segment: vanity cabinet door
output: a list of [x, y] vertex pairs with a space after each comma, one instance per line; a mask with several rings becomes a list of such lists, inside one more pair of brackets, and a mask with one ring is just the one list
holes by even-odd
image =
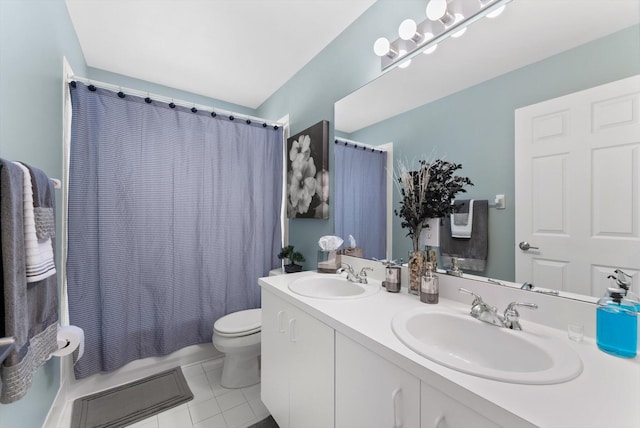
[[420, 380], [345, 336], [336, 332], [336, 377], [335, 418], [336, 428], [369, 428], [373, 427], [396, 428], [416, 428], [420, 426]]
[[272, 294], [262, 290], [262, 319], [261, 342], [261, 399], [281, 428], [289, 428], [289, 341], [286, 326], [288, 318], [292, 315], [291, 309], [286, 306], [284, 302]]
[[263, 402], [281, 428], [329, 428], [334, 426], [334, 330], [321, 322], [269, 292], [262, 291], [261, 396]]
[[290, 350], [290, 428], [330, 428], [334, 426], [334, 330], [316, 319], [296, 308], [293, 313], [293, 318], [289, 322]]
[[500, 428], [500, 425], [493, 422], [478, 413], [423, 382], [421, 383], [421, 428]]

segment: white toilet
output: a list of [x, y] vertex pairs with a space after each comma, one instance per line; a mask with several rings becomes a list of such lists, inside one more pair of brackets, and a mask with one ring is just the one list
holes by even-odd
[[221, 381], [221, 385], [226, 388], [240, 388], [260, 383], [259, 360], [261, 345], [261, 309], [251, 309], [231, 313], [217, 320], [214, 324], [212, 340], [214, 347], [219, 351], [225, 354]]

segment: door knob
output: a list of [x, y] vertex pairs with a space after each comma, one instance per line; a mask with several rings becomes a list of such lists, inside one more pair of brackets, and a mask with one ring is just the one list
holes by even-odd
[[533, 249], [537, 250], [540, 248], [532, 246], [527, 241], [523, 241], [519, 243], [519, 248], [523, 251], [528, 251], [529, 249]]

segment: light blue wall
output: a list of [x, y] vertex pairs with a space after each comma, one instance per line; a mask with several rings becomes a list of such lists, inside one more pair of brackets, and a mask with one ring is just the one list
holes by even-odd
[[[378, 37], [396, 34], [398, 23], [409, 16], [424, 16], [424, 0], [378, 0], [350, 26], [262, 105], [258, 109], [258, 116], [277, 118], [290, 114], [291, 136], [322, 120], [328, 120], [330, 124], [330, 135], [329, 142], [333, 141], [334, 129], [334, 103], [378, 76], [380, 72], [379, 58], [373, 54], [373, 43]], [[333, 234], [334, 228], [332, 199], [334, 175], [332, 171], [333, 144], [329, 144], [330, 192], [330, 216], [329, 220], [309, 219], [293, 219], [289, 221], [290, 243], [307, 258], [305, 265], [308, 269], [315, 269], [319, 238], [324, 235]]]
[[206, 106], [209, 106], [233, 112], [251, 116], [255, 116], [256, 111], [254, 109], [193, 93], [149, 82], [120, 74], [114, 73], [100, 69], [89, 67], [87, 75], [81, 75], [94, 80], [137, 90], [142, 91], [147, 91], [152, 94], [175, 98], [177, 100], [187, 101]]
[[[489, 253], [486, 276], [514, 281], [515, 271], [514, 149], [514, 110], [518, 108], [640, 73], [640, 26], [636, 25], [611, 35], [475, 86], [354, 133], [349, 138], [375, 145], [393, 141], [396, 156], [405, 159], [426, 158], [434, 149], [437, 156], [463, 165], [460, 174], [471, 178], [475, 185], [460, 197], [492, 200], [496, 194], [506, 194], [507, 210], [490, 210], [489, 233]], [[393, 234], [394, 238], [393, 251], [394, 257], [405, 257], [412, 244], [395, 216]], [[399, 196], [396, 192], [394, 206], [399, 205]]]
[[[0, 157], [12, 160], [21, 160], [40, 168], [52, 177], [62, 177], [62, 97], [63, 55], [67, 58], [76, 73], [86, 73], [85, 62], [63, 0], [0, 0]], [[23, 399], [8, 405], [0, 405], [0, 427], [40, 427], [43, 423], [59, 387], [59, 360], [55, 357], [36, 372], [31, 389]], [[60, 225], [60, 203], [58, 209], [58, 228]], [[60, 251], [58, 251], [58, 264], [60, 261]]]

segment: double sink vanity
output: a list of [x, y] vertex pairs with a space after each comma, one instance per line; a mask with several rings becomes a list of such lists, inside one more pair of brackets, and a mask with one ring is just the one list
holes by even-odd
[[[640, 365], [637, 359], [625, 360], [602, 353], [595, 345], [590, 324], [596, 312], [593, 305], [517, 290], [488, 287], [480, 281], [441, 275], [441, 299], [438, 305], [426, 305], [403, 288], [400, 293], [388, 293], [380, 284], [385, 271], [382, 264], [354, 258], [355, 268], [372, 268], [366, 284], [346, 280], [346, 276], [311, 272], [262, 278], [262, 400], [281, 428], [431, 427], [435, 428], [492, 427], [640, 427]], [[540, 310], [521, 312], [521, 331], [498, 327], [469, 316], [473, 297], [458, 291], [463, 287], [501, 308], [513, 301], [534, 300]], [[584, 321], [586, 336], [580, 343], [567, 339], [566, 322]]]

